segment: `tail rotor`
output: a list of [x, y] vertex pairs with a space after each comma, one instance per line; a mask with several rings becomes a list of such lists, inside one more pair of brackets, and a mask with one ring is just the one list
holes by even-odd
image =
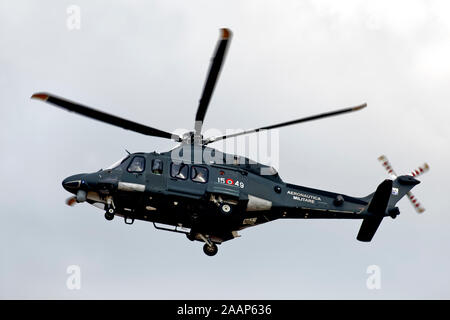
[[[381, 155], [378, 159], [381, 163], [382, 165], [388, 173], [390, 175], [395, 179], [397, 176], [391, 164], [385, 155]], [[416, 211], [418, 213], [422, 213], [426, 210], [425, 209], [418, 200], [415, 195], [414, 196], [411, 192], [407, 192], [407, 195], [409, 200]], [[429, 170], [430, 169], [429, 164], [425, 163], [421, 166], [420, 166], [411, 172], [411, 176], [415, 178], [423, 174]]]

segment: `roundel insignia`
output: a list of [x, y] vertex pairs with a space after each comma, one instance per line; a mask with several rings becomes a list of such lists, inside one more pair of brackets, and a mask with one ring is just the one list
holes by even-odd
[[234, 184], [234, 181], [231, 179], [226, 179], [226, 184], [230, 185]]

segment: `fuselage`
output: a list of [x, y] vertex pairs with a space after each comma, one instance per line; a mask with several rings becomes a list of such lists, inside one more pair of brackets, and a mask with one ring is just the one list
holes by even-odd
[[[274, 169], [242, 157], [226, 154], [214, 149], [203, 147], [195, 151], [193, 147], [184, 148], [181, 146], [171, 151], [163, 153], [132, 153], [111, 167], [92, 173], [75, 175], [65, 179], [62, 184], [66, 190], [77, 195], [81, 192], [81, 199], [102, 209], [109, 205], [113, 206], [117, 215], [129, 218], [154, 222], [193, 229], [210, 234], [221, 234], [222, 230], [237, 230], [281, 218], [362, 218], [360, 214], [367, 204], [367, 200], [285, 183]], [[196, 151], [208, 152], [209, 156], [194, 160]], [[233, 209], [229, 212], [224, 212], [218, 209], [225, 203]]]

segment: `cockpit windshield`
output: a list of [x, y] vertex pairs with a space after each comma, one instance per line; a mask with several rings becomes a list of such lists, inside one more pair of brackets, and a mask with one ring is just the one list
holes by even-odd
[[128, 155], [124, 157], [123, 157], [119, 160], [114, 163], [106, 168], [105, 170], [111, 170], [117, 167], [129, 158], [129, 155]]

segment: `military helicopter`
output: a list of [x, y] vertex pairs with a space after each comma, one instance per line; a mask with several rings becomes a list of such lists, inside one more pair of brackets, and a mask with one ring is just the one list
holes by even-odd
[[[131, 153], [110, 167], [96, 172], [72, 175], [62, 181], [63, 188], [75, 195], [67, 200], [68, 205], [85, 202], [104, 210], [106, 219], [111, 220], [116, 216], [124, 218], [125, 223], [131, 224], [136, 220], [152, 222], [156, 229], [185, 234], [189, 240], [204, 242], [203, 250], [206, 255], [213, 256], [219, 251], [217, 245], [240, 236], [237, 231], [279, 219], [363, 219], [357, 240], [370, 242], [383, 218], [389, 216], [394, 218], [400, 213], [396, 203], [420, 182], [410, 175], [396, 176], [381, 183], [374, 193], [362, 198], [290, 184], [283, 181], [275, 170], [269, 166], [252, 161], [247, 158], [225, 153], [207, 146], [214, 142], [252, 133], [283, 127], [361, 110], [366, 104], [337, 110], [227, 135], [205, 138], [202, 134], [202, 126], [232, 35], [231, 31], [225, 28], [220, 30], [220, 36], [209, 69], [195, 118], [194, 130], [181, 136], [115, 116], [48, 93], [34, 93], [32, 98], [41, 100], [78, 114], [145, 135], [174, 140], [180, 144], [169, 152]], [[198, 161], [198, 154], [202, 155]]]

